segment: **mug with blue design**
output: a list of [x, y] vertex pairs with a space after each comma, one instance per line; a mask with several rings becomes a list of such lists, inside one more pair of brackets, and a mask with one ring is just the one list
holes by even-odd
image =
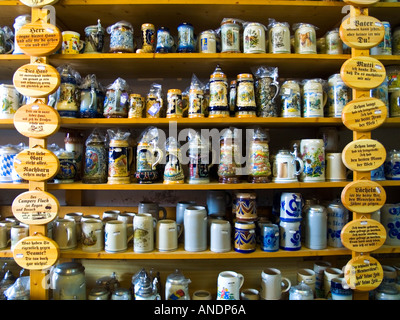
[[178, 27], [178, 41], [177, 52], [182, 53], [190, 53], [195, 52], [195, 41], [194, 30], [193, 26], [189, 23], [181, 23]]
[[13, 165], [15, 156], [19, 153], [19, 150], [10, 145], [5, 145], [7, 146], [2, 146], [0, 149], [0, 182], [12, 182], [12, 177]]
[[279, 226], [275, 224], [269, 223], [261, 223], [260, 226], [260, 247], [262, 251], [270, 252], [274, 252], [279, 250]]
[[242, 253], [250, 253], [255, 251], [256, 245], [256, 231], [255, 222], [237, 221], [235, 222], [234, 241], [234, 251]]
[[253, 221], [257, 219], [256, 198], [256, 194], [254, 193], [237, 193], [236, 196], [235, 208], [236, 214], [236, 218], [239, 220]]
[[353, 298], [353, 291], [347, 286], [344, 278], [333, 278], [331, 281], [331, 287], [330, 291], [331, 291], [332, 300], [352, 300]]
[[400, 180], [400, 151], [396, 150], [391, 150], [388, 154], [384, 164], [384, 170], [386, 179], [391, 180]]
[[301, 222], [300, 221], [296, 222], [289, 222], [283, 221], [281, 220], [279, 224], [280, 232], [280, 243], [279, 248], [288, 251], [297, 251], [301, 249], [301, 237], [300, 226]]
[[280, 218], [282, 221], [291, 222], [300, 221], [302, 217], [301, 215], [302, 211], [302, 199], [301, 194], [297, 193], [296, 193], [285, 192], [281, 194], [280, 207]]
[[169, 29], [166, 27], [160, 27], [157, 31], [157, 36], [156, 53], [170, 53], [172, 52], [172, 48], [174, 44], [174, 40], [170, 33]]
[[391, 246], [400, 246], [400, 203], [395, 204], [385, 204], [381, 209], [381, 224], [385, 227], [387, 235], [386, 240], [384, 244]]
[[386, 180], [385, 173], [385, 164], [382, 164], [381, 166], [376, 169], [372, 170], [371, 171], [371, 180], [374, 181], [379, 181]]

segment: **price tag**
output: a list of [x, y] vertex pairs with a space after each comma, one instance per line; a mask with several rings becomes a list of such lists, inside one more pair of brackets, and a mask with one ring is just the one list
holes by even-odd
[[37, 147], [35, 148], [31, 148], [24, 150], [17, 154], [14, 160], [14, 167], [19, 176], [24, 179], [30, 181], [44, 181], [53, 178], [57, 174], [60, 167], [58, 159], [56, 155], [52, 152], [46, 149]]
[[341, 239], [344, 246], [350, 250], [357, 252], [370, 252], [379, 249], [384, 243], [386, 239], [386, 231], [384, 226], [376, 220], [370, 219], [360, 219], [354, 220], [350, 222], [344, 226], [341, 232]]
[[12, 204], [12, 211], [14, 215], [20, 222], [32, 225], [42, 224], [46, 224], [53, 220], [57, 217], [59, 209], [59, 203], [56, 197], [51, 194], [47, 192], [41, 191], [28, 191], [21, 194], [15, 198]]
[[374, 181], [366, 180], [357, 180], [346, 185], [341, 194], [341, 200], [344, 206], [350, 211], [360, 213], [370, 213], [374, 212], [378, 210], [385, 204], [386, 200], [386, 193], [383, 187]]
[[373, 5], [379, 2], [379, 0], [343, 0], [344, 2], [349, 4], [352, 5], [359, 7], [368, 7]]
[[353, 131], [360, 131], [358, 132], [370, 131], [377, 128], [384, 123], [387, 117], [387, 108], [384, 102], [378, 99], [374, 98], [360, 98], [354, 100], [350, 102], [343, 108], [342, 115], [342, 120], [345, 126], [349, 129]]
[[349, 170], [358, 171], [370, 171], [376, 169], [381, 166], [384, 162], [386, 158], [386, 151], [383, 145], [379, 142], [375, 140], [371, 139], [361, 139], [350, 142], [343, 150], [342, 157], [343, 162]]
[[385, 79], [386, 75], [386, 71], [384, 66], [381, 62], [374, 58], [366, 56], [357, 56], [349, 59], [345, 62], [343, 64], [340, 71], [341, 76], [346, 85], [354, 89], [365, 90], [369, 90], [378, 87]]
[[362, 291], [370, 291], [376, 289], [381, 283], [383, 279], [383, 271], [382, 267], [378, 261], [374, 258], [370, 256], [359, 256], [352, 259], [346, 264], [344, 272], [344, 276], [346, 281], [350, 288], [355, 289]]
[[13, 79], [13, 83], [18, 92], [26, 96], [37, 98], [45, 97], [55, 92], [60, 84], [61, 80], [60, 76], [57, 70], [53, 67], [49, 65], [45, 64], [26, 64], [19, 68], [14, 74]]
[[18, 31], [15, 38], [18, 45], [23, 52], [28, 55], [37, 57], [42, 56], [46, 56], [51, 54], [55, 52], [61, 47], [62, 41], [62, 36], [60, 30], [56, 26], [46, 23], [42, 21], [37, 21], [39, 22], [29, 23], [21, 27]]
[[59, 1], [57, 0], [21, 0], [21, 2], [25, 5], [29, 6], [30, 7], [40, 7], [54, 4]]
[[13, 252], [13, 256], [16, 263], [21, 267], [28, 270], [40, 270], [45, 269], [50, 267], [56, 263], [59, 257], [59, 248], [56, 242], [49, 238], [45, 237], [41, 235], [36, 235], [23, 238], [15, 245]]
[[383, 24], [377, 19], [373, 17], [366, 15], [360, 15], [355, 17], [350, 17], [343, 21], [341, 25], [339, 30], [340, 36], [343, 42], [347, 45], [352, 48], [361, 49], [368, 49], [373, 47], [379, 44], [383, 39], [385, 30]]
[[57, 132], [60, 126], [60, 117], [57, 111], [53, 108], [47, 105], [40, 100], [38, 100], [33, 103], [21, 106], [14, 115], [14, 125], [18, 132], [23, 135], [28, 137], [37, 138], [44, 138], [49, 136]]

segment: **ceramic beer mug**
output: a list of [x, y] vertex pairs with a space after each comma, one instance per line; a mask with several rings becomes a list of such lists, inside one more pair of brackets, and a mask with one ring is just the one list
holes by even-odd
[[166, 219], [167, 215], [167, 211], [164, 207], [160, 207], [157, 203], [148, 201], [142, 201], [141, 203], [140, 201], [138, 208], [138, 212], [139, 214], [144, 213], [150, 213], [156, 220], [157, 221], [162, 219]]
[[232, 271], [226, 271], [219, 273], [217, 283], [217, 300], [240, 300], [240, 289], [244, 282], [244, 278], [242, 274]]
[[185, 209], [184, 216], [184, 247], [186, 251], [202, 251], [206, 250], [207, 246], [207, 212], [205, 206], [193, 206]]
[[97, 219], [90, 219], [82, 221], [82, 250], [86, 252], [98, 252], [104, 249], [104, 239], [103, 224], [101, 220]]
[[111, 220], [106, 223], [105, 228], [105, 251], [112, 253], [119, 252], [127, 250], [127, 245], [130, 239], [127, 236], [127, 227], [125, 223], [119, 220]]
[[262, 279], [261, 284], [260, 297], [265, 300], [280, 300], [282, 293], [289, 291], [291, 284], [290, 280], [288, 278], [282, 277], [281, 271], [275, 268], [267, 268], [262, 271], [261, 275]]
[[311, 79], [303, 81], [303, 116], [308, 118], [311, 117], [324, 117], [324, 107], [327, 101], [327, 95], [324, 89], [323, 85], [324, 83], [322, 79]]
[[149, 213], [140, 213], [135, 216], [134, 221], [134, 243], [133, 248], [135, 252], [141, 252], [139, 253], [154, 251], [154, 229], [157, 222], [155, 218]]
[[275, 158], [274, 165], [273, 175], [274, 175], [273, 181], [277, 183], [298, 182], [298, 176], [303, 172], [304, 166], [303, 162], [300, 157], [295, 156], [295, 153], [292, 153], [288, 150], [279, 150], [279, 151]]
[[165, 219], [157, 222], [156, 231], [156, 248], [160, 251], [172, 251], [178, 249], [178, 238], [183, 230], [181, 226], [177, 224], [175, 220], [169, 219]]
[[77, 245], [76, 222], [72, 219], [58, 219], [54, 222], [53, 229], [53, 237], [54, 241], [59, 245], [60, 250], [74, 249]]
[[346, 174], [347, 176], [346, 168], [342, 160], [342, 153], [327, 153], [326, 156], [326, 179], [330, 181], [342, 181], [347, 179]]
[[15, 113], [18, 109], [20, 105], [21, 96], [20, 95], [13, 85], [4, 84], [0, 84], [0, 98], [1, 104], [0, 115], [0, 119], [11, 119], [13, 118]]
[[304, 169], [300, 179], [304, 182], [314, 182], [325, 181], [325, 154], [324, 141], [321, 139], [302, 139], [300, 143], [300, 152], [304, 165]]
[[29, 228], [25, 226], [21, 225], [16, 225], [11, 227], [11, 234], [10, 232], [11, 240], [11, 250], [13, 250], [18, 241], [28, 236], [29, 234]]

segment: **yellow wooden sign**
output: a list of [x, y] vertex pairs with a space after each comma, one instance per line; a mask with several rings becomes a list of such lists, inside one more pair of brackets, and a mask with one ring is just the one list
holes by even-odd
[[370, 252], [379, 249], [384, 243], [386, 239], [386, 231], [384, 226], [376, 220], [364, 218], [360, 218], [362, 219], [357, 219], [350, 222], [344, 226], [341, 232], [341, 240], [344, 246], [350, 250], [357, 252]]
[[375, 140], [371, 139], [361, 139], [352, 141], [343, 149], [342, 156], [342, 160], [346, 167], [354, 171], [363, 171], [361, 172], [370, 171], [376, 169], [381, 166], [384, 162], [386, 158], [386, 151], [383, 145], [379, 142]]
[[343, 0], [344, 2], [357, 7], [368, 7], [373, 5], [379, 2], [379, 0]]
[[57, 111], [53, 108], [47, 105], [39, 99], [33, 103], [21, 106], [14, 115], [14, 125], [18, 132], [23, 135], [28, 137], [35, 138], [44, 138], [49, 136], [57, 132], [60, 126], [60, 117]]
[[344, 272], [344, 277], [346, 281], [350, 288], [355, 289], [361, 291], [370, 291], [376, 289], [381, 283], [383, 279], [383, 269], [379, 262], [374, 258], [368, 255], [366, 256], [361, 255], [352, 259], [346, 264]]
[[40, 270], [45, 269], [50, 267], [56, 263], [59, 257], [59, 248], [56, 242], [49, 238], [45, 237], [41, 235], [36, 235], [23, 238], [15, 245], [13, 252], [13, 256], [16, 263], [21, 267], [28, 270]]
[[14, 215], [20, 222], [31, 225], [46, 224], [53, 220], [57, 217], [59, 210], [59, 203], [56, 197], [51, 194], [47, 192], [41, 191], [27, 191], [17, 196], [14, 200], [12, 204], [12, 211]]
[[369, 90], [378, 87], [385, 79], [386, 75], [386, 71], [384, 65], [378, 60], [374, 58], [367, 56], [358, 56], [349, 59], [345, 62], [343, 64], [340, 71], [341, 76], [346, 85], [354, 89], [365, 90]]
[[14, 167], [19, 176], [24, 179], [30, 181], [44, 181], [50, 179], [55, 176], [58, 172], [60, 166], [59, 161], [56, 155], [52, 152], [48, 150], [39, 147], [35, 147], [24, 150], [17, 154], [14, 160]]
[[360, 98], [351, 101], [343, 108], [342, 115], [342, 120], [345, 126], [349, 129], [353, 131], [360, 131], [358, 132], [370, 131], [377, 128], [384, 123], [387, 117], [387, 107], [384, 102], [378, 99], [374, 98]]
[[20, 0], [23, 4], [28, 6], [31, 7], [40, 7], [54, 4], [59, 1], [57, 0]]
[[368, 180], [356, 180], [346, 185], [341, 194], [341, 200], [344, 206], [349, 210], [353, 212], [362, 213], [370, 213], [374, 212], [378, 210], [385, 204], [386, 200], [386, 193], [384, 189], [381, 185], [376, 182]]
[[42, 56], [46, 56], [51, 54], [57, 51], [61, 46], [62, 42], [62, 38], [61, 31], [55, 26], [44, 22], [40, 20], [33, 23], [29, 23], [21, 27], [18, 31], [15, 37], [17, 43], [20, 48], [25, 54], [38, 57]]
[[385, 30], [383, 24], [377, 19], [373, 17], [366, 15], [359, 15], [355, 17], [350, 17], [343, 21], [341, 25], [339, 30], [340, 36], [343, 42], [347, 45], [352, 48], [361, 49], [368, 49], [373, 47], [379, 44], [383, 39]]
[[53, 67], [46, 64], [41, 63], [37, 64], [27, 64], [17, 69], [13, 77], [13, 83], [18, 92], [26, 96], [37, 98], [45, 97], [55, 92], [59, 86], [61, 79], [59, 74], [57, 70]]

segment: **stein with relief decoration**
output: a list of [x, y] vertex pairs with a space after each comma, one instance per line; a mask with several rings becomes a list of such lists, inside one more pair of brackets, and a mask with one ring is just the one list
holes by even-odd
[[229, 117], [228, 94], [228, 84], [226, 75], [222, 71], [222, 70], [218, 65], [210, 77], [210, 99], [208, 109], [210, 118], [214, 118]]
[[238, 130], [234, 128], [227, 128], [220, 138], [220, 161], [218, 169], [219, 183], [239, 183], [238, 175], [238, 171], [240, 170], [240, 165], [236, 161], [240, 156], [239, 152], [238, 139]]
[[254, 83], [252, 74], [246, 74], [239, 74], [237, 77], [237, 82], [236, 105], [236, 117], [240, 118], [245, 117], [256, 117], [256, 107], [255, 94]]
[[267, 130], [259, 128], [256, 128], [253, 133], [253, 138], [250, 143], [249, 152], [249, 166], [248, 170], [249, 178], [249, 182], [256, 183], [265, 183], [270, 181], [271, 169], [269, 158], [269, 136]]
[[119, 131], [115, 132], [109, 129], [108, 133], [110, 137], [109, 151], [108, 174], [108, 184], [125, 184], [130, 183], [130, 167], [132, 159], [131, 150], [129, 147], [128, 138], [131, 134], [129, 132], [125, 132]]

